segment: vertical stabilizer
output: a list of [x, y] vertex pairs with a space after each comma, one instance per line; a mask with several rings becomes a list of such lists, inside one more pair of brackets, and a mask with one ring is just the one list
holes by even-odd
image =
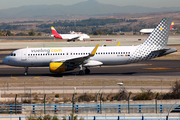
[[155, 51], [159, 51], [165, 49], [167, 45], [170, 29], [172, 21], [172, 18], [164, 18], [153, 31], [150, 35], [142, 44], [138, 45], [135, 51], [131, 54], [130, 59], [126, 62], [128, 63], [132, 63], [141, 61], [154, 58], [159, 56], [160, 53], [158, 52], [153, 52]]
[[172, 22], [170, 30], [172, 30], [174, 25], [174, 22]]
[[156, 51], [156, 49], [160, 49], [166, 46], [168, 41], [169, 34], [172, 21], [172, 18], [164, 18], [153, 31], [150, 35], [144, 42], [143, 44], [142, 42], [142, 45], [150, 47], [153, 47]]
[[62, 36], [59, 34], [57, 32], [54, 27], [51, 27], [51, 29], [52, 33], [55, 38], [62, 39]]
[[55, 35], [59, 35], [55, 29], [54, 27], [51, 27], [52, 34]]

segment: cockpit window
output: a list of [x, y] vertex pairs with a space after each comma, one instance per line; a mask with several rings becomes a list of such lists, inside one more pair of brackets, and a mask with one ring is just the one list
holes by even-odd
[[10, 56], [16, 56], [16, 53], [12, 53], [10, 54], [8, 55]]

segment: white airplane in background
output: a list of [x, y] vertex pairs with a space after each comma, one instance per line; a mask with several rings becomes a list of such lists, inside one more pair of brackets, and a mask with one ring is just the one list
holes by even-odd
[[53, 26], [52, 28], [51, 26], [52, 35], [50, 36], [52, 36], [59, 39], [67, 39], [69, 43], [69, 41], [75, 41], [75, 39], [79, 39], [81, 41], [85, 39], [89, 39], [91, 37], [86, 34], [78, 34], [74, 32], [73, 34], [69, 33], [71, 34], [58, 34], [58, 33]]
[[[90, 72], [89, 67], [97, 66], [110, 65], [121, 65], [139, 62], [142, 61], [166, 55], [177, 51], [177, 49], [175, 48], [167, 47], [167, 44], [171, 25], [172, 19], [173, 18], [164, 18], [154, 30], [148, 38], [141, 44], [137, 46], [116, 46], [98, 47], [99, 45], [95, 47], [69, 47], [47, 48], [28, 48], [16, 50], [14, 51], [8, 56], [3, 59], [3, 63], [12, 66], [25, 67], [25, 73], [23, 74], [27, 75], [28, 73], [28, 67], [49, 67], [51, 73], [60, 73], [78, 68], [80, 69], [79, 74], [83, 75], [84, 74], [89, 74]], [[87, 69], [83, 70], [83, 68], [84, 67]]]
[[[155, 28], [150, 28], [148, 29], [141, 29], [140, 32], [146, 34], [151, 34], [154, 29]], [[172, 30], [174, 25], [174, 22], [172, 22], [171, 25], [170, 30]]]

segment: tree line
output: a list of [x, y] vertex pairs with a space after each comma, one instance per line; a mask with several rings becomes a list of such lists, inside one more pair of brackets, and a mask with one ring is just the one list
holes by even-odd
[[32, 30], [27, 33], [22, 32], [14, 34], [15, 33], [13, 33], [9, 30], [0, 30], [0, 36], [37, 36], [35, 35], [40, 36], [43, 34], [40, 32], [36, 34], [34, 30]]
[[[135, 22], [138, 22], [138, 20], [134, 19], [94, 19], [90, 18], [92, 19], [74, 21], [66, 20], [62, 20], [56, 21], [52, 23], [52, 22], [46, 24], [45, 25], [43, 21], [33, 21], [15, 22], [16, 23], [27, 23], [29, 22], [34, 23], [38, 23], [35, 28], [37, 28], [33, 30], [27, 31], [27, 25], [15, 25], [8, 23], [2, 23], [1, 22], [0, 27], [2, 29], [0, 32], [0, 36], [22, 36], [26, 36], [41, 35], [43, 31], [43, 33], [51, 34], [51, 26], [54, 26], [56, 29], [58, 33], [64, 34], [69, 32], [70, 31], [82, 32], [85, 33], [95, 35], [105, 35], [107, 34], [111, 35], [111, 34], [115, 35], [116, 33], [129, 32], [133, 32], [135, 33], [140, 31], [141, 29], [146, 28], [155, 28], [156, 26], [156, 24], [149, 25], [142, 23], [144, 22], [139, 22], [136, 26], [134, 25], [132, 26], [131, 24]], [[17, 30], [26, 31], [26, 33], [24, 32], [20, 32], [15, 34], [8, 32], [13, 30]], [[178, 30], [180, 29], [180, 26], [176, 25], [175, 24], [174, 28], [178, 28], [177, 33], [180, 33]], [[125, 25], [121, 24], [125, 22], [128, 23]], [[33, 26], [29, 25], [28, 25], [30, 29]], [[30, 32], [34, 31], [33, 32], [35, 33], [28, 33]]]

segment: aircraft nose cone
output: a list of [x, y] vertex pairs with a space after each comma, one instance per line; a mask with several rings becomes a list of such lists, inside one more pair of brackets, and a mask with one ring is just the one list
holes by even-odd
[[2, 63], [6, 64], [7, 58], [5, 57], [2, 61]]

